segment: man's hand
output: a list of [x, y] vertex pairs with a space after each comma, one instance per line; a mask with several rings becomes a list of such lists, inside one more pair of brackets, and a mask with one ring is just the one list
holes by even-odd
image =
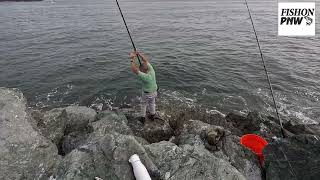
[[138, 74], [139, 71], [137, 67], [136, 66], [135, 60], [137, 56], [137, 52], [132, 52], [130, 53], [131, 65], [131, 70], [136, 74]]
[[140, 53], [142, 52], [136, 51], [136, 55], [140, 56], [145, 63], [146, 61], [146, 63], [150, 61], [148, 59], [144, 54]]
[[133, 51], [135, 52], [131, 52], [129, 56], [131, 60], [135, 60], [135, 59], [137, 56], [137, 52]]

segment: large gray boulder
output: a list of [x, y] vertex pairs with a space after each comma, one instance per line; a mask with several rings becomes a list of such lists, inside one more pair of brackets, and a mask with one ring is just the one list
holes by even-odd
[[204, 148], [196, 146], [184, 145], [180, 147], [174, 144], [167, 141], [162, 141], [162, 142], [150, 144], [144, 146], [149, 156], [155, 164], [159, 168], [162, 179], [171, 180], [182, 180], [180, 179], [191, 180], [203, 179], [210, 180], [218, 179], [229, 180], [244, 180], [245, 178], [239, 171], [228, 162], [223, 159], [217, 157]]
[[128, 161], [131, 155], [138, 154], [143, 163], [145, 164], [150, 174], [155, 178], [160, 175], [156, 167], [148, 156], [143, 147], [132, 135], [124, 135], [113, 132], [97, 138], [92, 137], [88, 143], [77, 148], [67, 155], [59, 166], [56, 175], [57, 179], [75, 179], [79, 180], [86, 179], [94, 179], [94, 177], [99, 177], [103, 179], [114, 180], [133, 180], [134, 178], [132, 168]]
[[65, 134], [76, 131], [81, 131], [86, 128], [87, 128], [88, 124], [94, 122], [96, 119], [96, 115], [97, 115], [96, 111], [90, 108], [83, 106], [67, 106], [63, 112], [62, 111], [64, 117], [67, 119], [66, 125]]
[[[73, 150], [67, 154], [61, 163], [59, 164], [58, 169], [55, 174], [58, 179], [93, 179], [97, 177], [104, 179], [116, 180], [120, 179], [127, 180], [133, 180], [134, 178], [132, 168], [128, 161], [131, 155], [138, 154], [152, 176], [155, 179], [160, 176], [157, 168], [148, 156], [144, 148], [141, 144], [149, 144], [145, 140], [139, 137], [135, 137], [127, 124], [127, 120], [123, 113], [119, 112], [109, 111], [108, 110], [99, 113], [95, 122], [90, 123], [92, 126], [92, 133], [88, 134], [88, 137], [80, 139], [80, 143], [75, 147], [70, 148], [67, 150]], [[71, 146], [78, 143], [78, 139], [70, 137], [68, 136], [73, 136], [74, 132], [73, 132], [64, 137], [69, 142], [67, 147]], [[79, 137], [80, 135], [75, 135], [75, 137]]]
[[37, 127], [43, 135], [52, 141], [56, 144], [59, 144], [60, 140], [63, 138], [66, 125], [67, 121], [66, 117], [62, 115], [64, 110], [63, 108], [56, 108], [43, 113], [42, 113], [38, 111], [33, 111], [32, 115], [36, 121]]
[[93, 130], [96, 136], [103, 136], [111, 132], [116, 132], [121, 134], [132, 135], [133, 133], [129, 126], [128, 127], [128, 122], [126, 117], [123, 113], [106, 110], [107, 111], [100, 112], [98, 115], [98, 121], [92, 123]]
[[22, 93], [15, 89], [0, 88], [0, 179], [8, 180], [15, 179], [48, 179], [60, 158], [58, 155], [58, 151], [56, 147], [53, 143], [42, 136], [35, 130], [33, 128], [30, 123], [32, 120], [26, 110], [26, 101]]
[[95, 121], [97, 113], [93, 109], [82, 106], [69, 106], [65, 108], [56, 108], [42, 113], [34, 110], [32, 114], [36, 121], [36, 128], [38, 128], [42, 134], [56, 144], [58, 148], [60, 155], [64, 155], [68, 153], [83, 143], [88, 135], [92, 130], [91, 123]]
[[289, 180], [293, 179], [302, 180], [315, 180], [319, 179], [320, 175], [320, 137], [315, 135], [297, 135], [292, 137], [284, 139], [278, 139], [273, 142], [268, 144], [265, 148], [263, 153], [265, 157], [265, 161], [266, 177], [267, 180]]

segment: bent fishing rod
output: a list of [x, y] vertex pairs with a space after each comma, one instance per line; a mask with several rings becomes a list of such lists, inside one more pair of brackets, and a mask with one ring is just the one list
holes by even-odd
[[283, 128], [282, 121], [280, 117], [276, 103], [275, 97], [274, 96], [273, 89], [271, 84], [271, 80], [270, 79], [269, 74], [266, 67], [262, 52], [258, 37], [256, 31], [251, 14], [250, 10], [248, 6], [247, 0], [245, 0], [245, 3], [248, 11], [252, 26], [255, 36], [258, 47], [260, 54], [260, 55], [264, 69], [265, 73], [268, 83], [271, 94], [273, 101], [273, 102], [277, 117], [278, 118], [281, 129], [281, 133], [283, 137], [284, 139], [285, 137], [284, 130]]
[[[123, 21], [125, 26], [130, 39], [131, 43], [133, 47], [133, 49], [136, 53], [137, 50], [136, 47], [134, 43], [128, 27], [124, 17], [122, 11], [118, 2], [118, 0], [116, 0], [117, 5]], [[138, 54], [137, 57], [137, 58], [139, 62], [139, 63], [141, 67], [141, 62]]]

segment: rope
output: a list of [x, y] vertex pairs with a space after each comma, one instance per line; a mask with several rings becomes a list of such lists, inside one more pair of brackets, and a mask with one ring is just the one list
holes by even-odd
[[284, 139], [285, 137], [285, 136], [282, 123], [278, 110], [275, 99], [274, 95], [273, 90], [269, 76], [269, 74], [266, 67], [262, 52], [259, 41], [256, 31], [251, 14], [250, 10], [248, 6], [247, 0], [245, 0], [246, 5], [250, 18], [253, 29], [257, 43], [259, 49], [260, 55], [264, 69], [269, 86], [270, 91], [272, 96], [274, 107], [276, 111], [277, 118], [278, 118], [281, 129], [281, 133], [283, 137]]
[[[124, 23], [128, 34], [132, 45], [135, 52], [137, 51], [136, 47], [134, 43], [128, 27], [124, 17], [122, 11], [118, 2], [118, 0], [116, 0], [117, 5], [123, 21]], [[141, 67], [141, 62], [139, 56], [137, 55], [138, 60]]]

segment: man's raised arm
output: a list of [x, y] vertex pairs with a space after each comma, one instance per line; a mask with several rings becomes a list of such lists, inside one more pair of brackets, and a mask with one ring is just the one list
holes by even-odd
[[131, 64], [131, 68], [132, 72], [135, 72], [133, 73], [138, 74], [139, 71], [137, 67], [135, 62], [137, 55], [137, 53], [135, 52], [131, 52], [130, 54]]

